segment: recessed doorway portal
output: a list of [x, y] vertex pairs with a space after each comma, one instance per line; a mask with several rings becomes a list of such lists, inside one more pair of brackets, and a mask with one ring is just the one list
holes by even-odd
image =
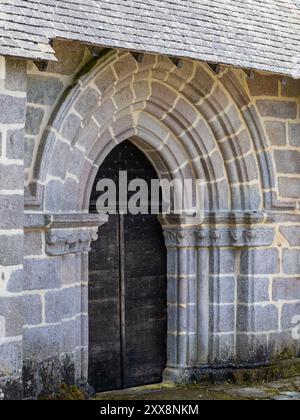
[[[121, 214], [117, 211], [116, 215], [110, 215], [108, 223], [100, 228], [98, 240], [94, 243], [90, 254], [89, 277], [89, 382], [97, 392], [161, 382], [163, 371], [166, 366], [167, 306], [166, 250], [161, 226], [154, 214], [141, 215]], [[119, 171], [127, 171], [128, 181], [138, 178], [144, 180], [150, 185], [151, 179], [157, 179], [156, 172], [144, 154], [127, 140], [114, 149], [102, 164], [95, 181], [91, 198], [90, 212], [96, 212], [96, 201], [99, 195], [95, 188], [101, 179], [112, 179], [118, 186]]]

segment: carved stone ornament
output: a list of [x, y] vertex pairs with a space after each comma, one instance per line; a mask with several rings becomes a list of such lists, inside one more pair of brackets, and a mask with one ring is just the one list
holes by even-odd
[[79, 213], [71, 214], [33, 214], [27, 213], [25, 216], [25, 230], [41, 230], [45, 232], [45, 252], [50, 256], [61, 256], [69, 254], [75, 254], [90, 251], [91, 242], [97, 240], [99, 227], [106, 223], [108, 219], [107, 215]]
[[202, 228], [198, 229], [182, 228], [173, 228], [164, 230], [164, 235], [167, 248], [168, 247], [229, 247], [264, 246], [269, 246], [273, 243], [275, 235], [275, 230], [271, 228], [247, 228], [240, 227], [232, 228], [214, 228], [212, 229], [208, 228], [206, 229]]
[[90, 246], [92, 241], [96, 241], [98, 239], [97, 228], [90, 228], [86, 231], [66, 230], [54, 230], [46, 234], [46, 253], [51, 256], [59, 256], [68, 254], [73, 253], [75, 254], [90, 251]]

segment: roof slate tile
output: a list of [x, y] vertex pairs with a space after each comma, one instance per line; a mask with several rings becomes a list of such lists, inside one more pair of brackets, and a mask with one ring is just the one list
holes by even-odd
[[55, 38], [85, 42], [98, 46], [130, 49], [137, 51], [184, 57], [283, 74], [300, 78], [300, 10], [293, 0], [132, 0], [0, 0], [0, 53], [29, 59], [50, 60], [55, 59], [55, 53], [49, 44]]

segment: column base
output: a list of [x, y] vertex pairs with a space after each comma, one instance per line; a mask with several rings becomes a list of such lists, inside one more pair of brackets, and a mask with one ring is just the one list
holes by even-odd
[[214, 382], [212, 383], [229, 381], [233, 383], [252, 383], [262, 381], [270, 381], [288, 378], [296, 375], [300, 375], [300, 358], [281, 361], [279, 361], [273, 364], [269, 364], [248, 366], [238, 365], [240, 366], [220, 366], [210, 367], [188, 368], [166, 368], [163, 375], [164, 382], [171, 382], [177, 384], [186, 384], [206, 382]]

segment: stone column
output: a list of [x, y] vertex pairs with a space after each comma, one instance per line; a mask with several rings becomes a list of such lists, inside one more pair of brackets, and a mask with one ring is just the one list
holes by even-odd
[[189, 382], [195, 376], [195, 367], [207, 365], [209, 353], [209, 252], [205, 247], [199, 249], [198, 242], [204, 240], [206, 233], [200, 230], [198, 226], [186, 225], [183, 219], [171, 217], [172, 224], [166, 224], [166, 220], [160, 219], [164, 229], [168, 263], [167, 267], [168, 285], [168, 335], [167, 339], [168, 355], [167, 367], [164, 373], [164, 379], [182, 383]]
[[[263, 250], [274, 242], [275, 230], [271, 227], [265, 227], [261, 225], [262, 218], [257, 214], [254, 219], [245, 214], [237, 216], [225, 215], [214, 220], [210, 216], [206, 217], [202, 225], [193, 226], [190, 220], [173, 216], [167, 219], [161, 219], [168, 253], [168, 361], [164, 379], [182, 383], [205, 378], [216, 368], [218, 370], [222, 367], [231, 367], [240, 363], [242, 353], [247, 353], [248, 347], [245, 339], [249, 338], [248, 332], [255, 328], [254, 323], [272, 324], [277, 322], [277, 315], [272, 313], [273, 308], [256, 308], [254, 293], [249, 292], [247, 305], [239, 304], [242, 297], [241, 287], [247, 279], [243, 278], [243, 274], [251, 275], [253, 271], [262, 270], [257, 266], [262, 264], [265, 256], [265, 272], [269, 272], [275, 261], [274, 249]], [[265, 318], [260, 321], [260, 312]], [[251, 282], [250, 288], [254, 287]]]
[[[92, 215], [80, 214], [65, 214], [44, 215], [26, 214], [25, 239], [27, 243], [27, 250], [24, 287], [27, 291], [27, 295], [37, 297], [41, 302], [41, 306], [36, 308], [34, 322], [24, 327], [24, 384], [26, 384], [25, 395], [29, 397], [35, 396], [42, 392], [52, 392], [62, 383], [70, 384], [87, 382], [88, 350], [88, 255], [92, 241], [96, 240], [99, 227], [107, 221], [107, 217], [96, 214]], [[42, 248], [38, 248], [41, 242]]]
[[[24, 202], [24, 134], [26, 107], [26, 61], [20, 61], [8, 58], [0, 57], [0, 399], [22, 398], [22, 330], [24, 319], [30, 316], [28, 312], [24, 312], [22, 290], [15, 293], [9, 293], [7, 286], [12, 276], [18, 276], [21, 282], [23, 265], [23, 224]], [[31, 304], [27, 300], [26, 304]]]

